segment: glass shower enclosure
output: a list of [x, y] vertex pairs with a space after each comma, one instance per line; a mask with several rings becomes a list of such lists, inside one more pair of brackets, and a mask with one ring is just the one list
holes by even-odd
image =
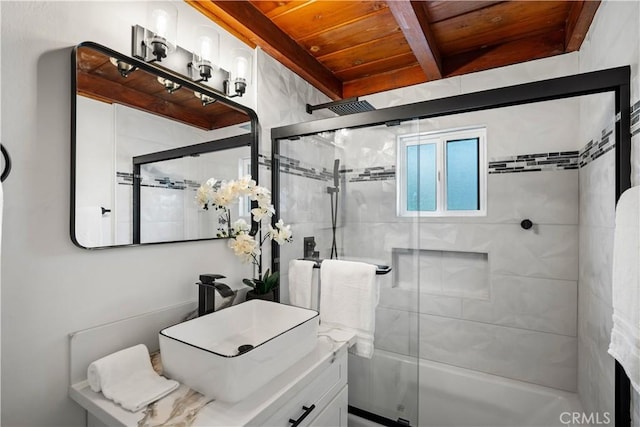
[[[371, 360], [349, 354], [349, 412], [389, 425], [460, 426], [510, 426], [563, 425], [559, 417], [563, 411], [584, 411], [578, 396], [579, 316], [580, 199], [590, 162], [611, 151], [599, 164], [620, 180], [620, 169], [628, 166], [628, 144], [614, 116], [624, 102], [607, 92], [612, 87], [602, 82], [621, 77], [612, 70], [597, 83], [585, 82], [583, 76], [572, 76], [559, 85], [553, 80], [273, 129], [272, 162], [273, 192], [277, 215], [293, 226], [294, 244], [273, 248], [274, 269], [282, 271], [280, 300], [288, 303], [287, 268], [290, 260], [303, 258], [303, 238], [313, 237], [320, 258], [337, 258], [391, 266], [391, 274], [379, 275], [380, 299], [376, 311], [375, 351]], [[593, 125], [599, 139], [595, 145], [602, 153], [595, 158], [589, 131], [575, 132], [582, 104], [606, 108], [608, 120]], [[608, 384], [613, 407], [613, 375]], [[610, 187], [611, 203], [615, 203], [615, 187]]]

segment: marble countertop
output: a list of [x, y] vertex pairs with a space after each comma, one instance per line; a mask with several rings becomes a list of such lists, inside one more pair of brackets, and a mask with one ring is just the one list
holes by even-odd
[[335, 356], [347, 351], [347, 347], [354, 343], [354, 335], [343, 331], [331, 330], [324, 332], [321, 327], [319, 331], [318, 344], [314, 350], [281, 375], [244, 400], [233, 404], [211, 400], [184, 385], [138, 412], [127, 411], [106, 398], [100, 393], [93, 392], [86, 380], [72, 385], [69, 392], [71, 398], [104, 423], [110, 426], [152, 426], [156, 427], [173, 425], [190, 426], [231, 426], [260, 425], [260, 421], [269, 417], [281, 406], [282, 402], [288, 401], [325, 369], [334, 362]]

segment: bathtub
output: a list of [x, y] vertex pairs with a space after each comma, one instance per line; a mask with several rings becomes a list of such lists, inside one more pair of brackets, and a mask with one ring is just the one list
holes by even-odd
[[417, 359], [377, 349], [372, 359], [368, 360], [349, 354], [349, 404], [370, 412], [395, 420], [402, 418], [410, 422], [411, 426], [440, 427], [500, 427], [559, 427], [570, 426], [571, 413], [583, 411], [576, 394], [422, 359], [416, 364]]

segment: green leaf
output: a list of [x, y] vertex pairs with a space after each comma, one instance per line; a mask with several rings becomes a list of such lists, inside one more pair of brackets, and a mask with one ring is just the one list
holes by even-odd
[[245, 278], [245, 279], [242, 280], [244, 284], [245, 284], [253, 288], [254, 289], [256, 289], [256, 285], [253, 280]]

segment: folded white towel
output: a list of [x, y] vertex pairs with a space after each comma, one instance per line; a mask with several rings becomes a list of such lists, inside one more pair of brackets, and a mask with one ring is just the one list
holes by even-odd
[[374, 350], [375, 312], [378, 301], [379, 290], [376, 278], [376, 266], [367, 263], [332, 260], [325, 260], [321, 265], [321, 301], [320, 305], [322, 325], [326, 327], [335, 327], [353, 331], [356, 335], [356, 354], [363, 357], [371, 358]]
[[640, 186], [636, 186], [624, 192], [618, 202], [616, 209], [616, 220], [614, 236], [612, 290], [613, 314], [613, 328], [611, 334], [611, 341], [608, 352], [623, 366], [635, 390], [640, 392], [640, 248]]
[[173, 391], [179, 386], [178, 382], [159, 376], [153, 369], [147, 347], [143, 343], [106, 356], [91, 363], [88, 368], [87, 375], [88, 382], [92, 390], [96, 392], [102, 391], [103, 395], [128, 410], [136, 412]]
[[289, 263], [288, 277], [289, 299], [291, 304], [300, 307], [312, 309], [312, 295], [314, 287], [312, 282], [314, 262], [305, 260], [291, 260]]

